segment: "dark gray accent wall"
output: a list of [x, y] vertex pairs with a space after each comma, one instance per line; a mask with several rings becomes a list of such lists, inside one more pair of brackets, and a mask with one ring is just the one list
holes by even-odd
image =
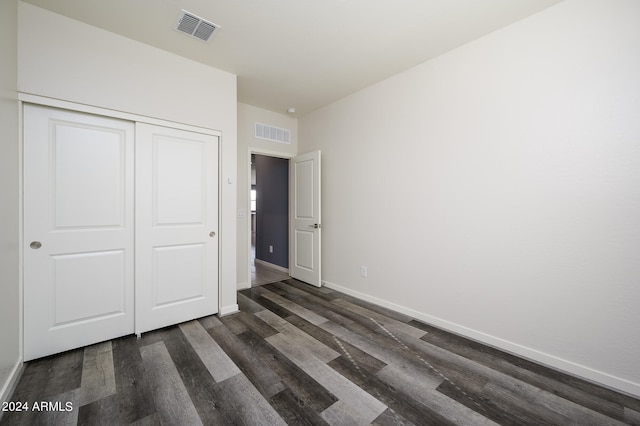
[[[260, 155], [255, 156], [257, 198], [256, 209], [256, 258], [288, 269], [288, 256], [289, 230], [288, 222], [289, 200], [289, 160], [285, 159]], [[273, 246], [273, 252], [269, 251], [269, 246]]]

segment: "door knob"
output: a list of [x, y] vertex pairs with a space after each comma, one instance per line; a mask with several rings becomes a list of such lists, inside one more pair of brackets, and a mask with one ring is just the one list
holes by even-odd
[[213, 231], [212, 230], [209, 234], [210, 237], [215, 237], [216, 233]]
[[308, 226], [312, 228], [317, 229], [321, 228], [321, 225], [317, 223], [316, 224], [310, 225]]
[[37, 241], [34, 241], [30, 243], [30, 248], [34, 249], [38, 249], [41, 248], [42, 245], [41, 242]]

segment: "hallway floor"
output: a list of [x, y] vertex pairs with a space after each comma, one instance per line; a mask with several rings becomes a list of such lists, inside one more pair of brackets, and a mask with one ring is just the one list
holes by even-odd
[[251, 286], [253, 287], [266, 284], [285, 280], [289, 278], [289, 274], [285, 272], [271, 268], [260, 263], [255, 261], [252, 263], [251, 276]]
[[252, 237], [251, 254], [251, 287], [253, 287], [266, 284], [285, 280], [289, 278], [289, 274], [285, 272], [267, 266], [259, 262], [255, 262], [255, 237]]

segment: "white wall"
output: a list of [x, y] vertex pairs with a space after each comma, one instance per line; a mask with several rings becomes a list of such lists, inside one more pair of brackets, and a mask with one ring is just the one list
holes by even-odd
[[236, 191], [237, 141], [236, 76], [183, 58], [24, 3], [19, 3], [19, 35], [18, 88], [21, 92], [70, 101], [218, 130], [222, 131], [221, 148], [221, 226], [219, 230], [221, 249], [221, 293], [220, 297], [221, 313], [236, 310]]
[[18, 193], [19, 167], [18, 133], [19, 125], [17, 91], [17, 0], [2, 0], [0, 4], [0, 74], [0, 200], [0, 271], [0, 402], [5, 400], [21, 364], [20, 336], [19, 255], [19, 197]]
[[[238, 191], [237, 206], [238, 210], [237, 229], [237, 276], [239, 289], [250, 287], [249, 263], [250, 259], [249, 244], [250, 207], [249, 200], [249, 185], [250, 161], [249, 152], [253, 152], [286, 158], [293, 157], [297, 152], [297, 119], [293, 116], [282, 114], [245, 104], [238, 103]], [[283, 144], [255, 138], [255, 122], [271, 125], [277, 127], [291, 130], [291, 144]]]
[[[343, 99], [299, 120], [299, 151], [323, 149], [323, 277], [329, 285], [401, 310], [434, 324], [640, 396], [640, 308], [640, 2], [633, 0], [569, 0]], [[368, 278], [360, 278], [360, 265], [368, 266]]]

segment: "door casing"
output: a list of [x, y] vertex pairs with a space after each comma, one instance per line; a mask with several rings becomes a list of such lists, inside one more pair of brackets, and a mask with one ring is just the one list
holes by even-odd
[[[246, 241], [247, 253], [247, 271], [248, 287], [251, 287], [251, 258], [250, 254], [251, 246], [251, 228], [250, 207], [251, 201], [250, 197], [251, 191], [251, 158], [252, 154], [268, 156], [290, 160], [290, 163], [297, 155], [282, 153], [253, 147], [249, 147], [247, 154], [247, 195], [246, 199], [247, 231], [247, 237]], [[289, 215], [288, 219], [289, 223], [289, 228], [291, 232], [292, 217], [291, 208], [294, 202], [294, 195], [291, 189], [293, 185], [293, 180], [290, 174], [289, 181], [290, 192], [289, 201]], [[293, 246], [290, 234], [289, 247], [290, 260], [289, 265], [289, 270], [291, 270], [291, 257]]]
[[[248, 170], [247, 171], [247, 200], [246, 198], [247, 236], [246, 244], [247, 250], [247, 278], [248, 282], [247, 284], [250, 289], [251, 285], [251, 207], [251, 158], [252, 154], [272, 157], [290, 160], [294, 157], [293, 155], [267, 150], [251, 147], [249, 147], [247, 157]], [[288, 223], [292, 219], [288, 216]], [[288, 250], [292, 250], [290, 246]], [[291, 198], [288, 202], [291, 203]]]

